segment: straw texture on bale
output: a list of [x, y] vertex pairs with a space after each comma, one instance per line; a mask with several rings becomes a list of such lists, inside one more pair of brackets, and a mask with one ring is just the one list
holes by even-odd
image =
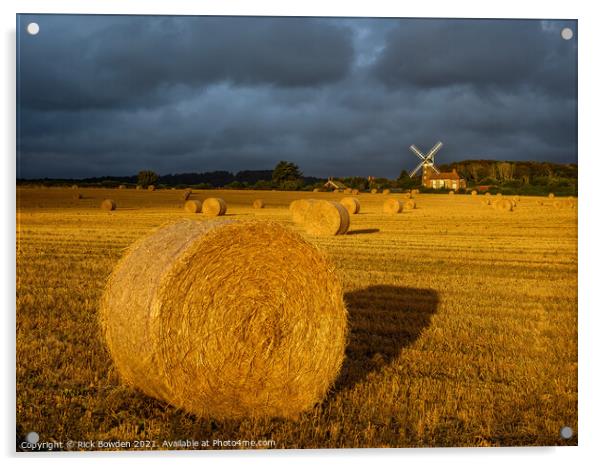
[[344, 191], [345, 194], [350, 194], [352, 193], [352, 189], [350, 188], [345, 188]]
[[403, 208], [403, 206], [400, 200], [392, 198], [388, 198], [383, 204], [383, 212], [389, 214], [396, 214], [402, 212]]
[[106, 286], [99, 312], [102, 333], [121, 380], [146, 394], [201, 417], [224, 419], [278, 417], [293, 418], [322, 400], [336, 378], [343, 360], [347, 333], [347, 314], [343, 300], [341, 284], [331, 263], [320, 251], [297, 234], [274, 222], [216, 220], [201, 222], [185, 220], [162, 228], [133, 244], [115, 268]]
[[73, 189], [78, 189], [78, 185], [75, 184], [70, 187]]
[[117, 188], [122, 189], [126, 189], [126, 185], [122, 185], [124, 184], [118, 186], [120, 187]]
[[419, 190], [417, 189], [412, 189], [411, 192], [411, 194], [418, 194], [419, 192]]
[[496, 196], [498, 197], [502, 197], [502, 193], [497, 193]]
[[200, 201], [196, 200], [189, 200], [185, 202], [184, 207], [185, 211], [191, 213], [200, 213], [202, 210], [202, 204]]
[[147, 189], [150, 191], [154, 191], [156, 189], [154, 185], [149, 185]]
[[319, 188], [315, 188], [314, 187], [313, 192], [320, 192], [320, 189]]
[[455, 195], [455, 191], [452, 190], [447, 194], [451, 195]]
[[371, 193], [374, 194], [378, 193], [378, 190], [376, 188], [372, 188], [374, 189], [371, 189]]
[[137, 185], [136, 188], [136, 190], [141, 190], [144, 188], [140, 185]]
[[487, 197], [486, 197], [480, 201], [484, 205], [490, 205], [491, 203], [490, 199]]
[[352, 192], [353, 195], [359, 195], [359, 190], [357, 189], [353, 189]]
[[555, 197], [554, 193], [549, 193], [548, 197], [551, 199], [553, 199]]
[[412, 199], [413, 198], [413, 194], [410, 192], [411, 193], [407, 193], [403, 196], [408, 199]]
[[356, 214], [360, 212], [360, 203], [356, 198], [350, 197], [344, 197], [340, 202], [347, 210], [350, 214]]
[[513, 211], [513, 203], [508, 199], [501, 199], [497, 201], [496, 200], [495, 207], [496, 209], [504, 211], [509, 211], [509, 212]]
[[293, 222], [300, 224], [304, 222], [305, 216], [308, 210], [310, 205], [316, 201], [312, 199], [301, 199], [299, 200], [294, 200], [289, 206], [289, 210], [291, 213]]
[[202, 213], [206, 215], [213, 216], [221, 216], [226, 214], [227, 208], [226, 202], [221, 198], [208, 198], [203, 201], [202, 206]]
[[255, 199], [253, 203], [253, 208], [257, 209], [261, 209], [264, 208], [265, 204], [263, 200], [264, 199]]
[[403, 208], [403, 210], [411, 210], [416, 208], [416, 203], [414, 200], [410, 199], [409, 199], [405, 201]]
[[492, 195], [488, 192], [486, 192], [485, 195], [486, 196], [488, 197]]
[[182, 192], [182, 199], [186, 201], [187, 200], [188, 200], [192, 193], [190, 190], [186, 190]]
[[309, 204], [309, 205], [303, 217], [303, 227], [308, 234], [318, 236], [328, 236], [343, 235], [348, 231], [350, 224], [350, 218], [347, 209], [341, 204], [337, 202], [322, 200], [317, 200]]
[[476, 196], [478, 194], [476, 190], [472, 190], [471, 193], [472, 196]]
[[101, 206], [100, 206], [102, 210], [111, 211], [115, 210], [117, 206], [115, 201], [111, 199], [106, 199], [102, 201]]
[[391, 191], [389, 190], [391, 189], [384, 189], [383, 192], [384, 195], [389, 195]]

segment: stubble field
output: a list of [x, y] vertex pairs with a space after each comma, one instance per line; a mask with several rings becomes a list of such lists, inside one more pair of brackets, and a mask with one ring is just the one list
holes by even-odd
[[[467, 195], [417, 195], [417, 209], [396, 215], [382, 214], [383, 194], [360, 193], [361, 212], [353, 217], [348, 235], [314, 239], [291, 222], [288, 203], [297, 198], [341, 199], [344, 194], [259, 191], [194, 191], [192, 199], [220, 196], [228, 202], [228, 218], [273, 219], [297, 231], [328, 254], [337, 266], [350, 318], [351, 333], [342, 374], [326, 400], [295, 420], [251, 420], [221, 422], [196, 418], [121, 384], [100, 336], [96, 318], [99, 300], [110, 272], [130, 243], [163, 223], [183, 218], [203, 219], [203, 215], [184, 213], [180, 191], [80, 189], [83, 199], [74, 200], [71, 188], [19, 188], [17, 192], [17, 395], [17, 440], [31, 431], [39, 432], [40, 441], [144, 440], [153, 448], [171, 448], [166, 442], [190, 439], [208, 442], [211, 449], [215, 440], [271, 440], [274, 448], [555, 445], [577, 445], [577, 210], [553, 208], [551, 200], [523, 197], [514, 212], [500, 212]], [[119, 207], [113, 212], [101, 211], [98, 206], [104, 198], [113, 198]], [[559, 430], [569, 425], [576, 434], [569, 440], [561, 439]], [[257, 210], [250, 205], [257, 197], [265, 200], [266, 208]]]

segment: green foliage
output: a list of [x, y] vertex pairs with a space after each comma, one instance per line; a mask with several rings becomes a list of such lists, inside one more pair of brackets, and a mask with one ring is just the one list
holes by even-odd
[[149, 170], [143, 170], [138, 173], [137, 184], [143, 186], [141, 187], [146, 188], [150, 185], [156, 184], [159, 179], [158, 174], [153, 171]]
[[280, 161], [273, 170], [272, 175], [272, 179], [275, 183], [280, 184], [291, 181], [297, 181], [301, 179], [303, 175], [300, 171], [298, 166], [291, 162], [284, 161]]

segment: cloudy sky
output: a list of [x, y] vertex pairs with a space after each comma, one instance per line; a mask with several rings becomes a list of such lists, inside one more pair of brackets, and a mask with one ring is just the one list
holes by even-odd
[[[401, 169], [412, 170], [419, 160], [407, 149], [413, 143], [426, 151], [439, 140], [445, 142], [436, 163], [475, 158], [577, 162], [577, 25], [575, 21], [204, 17], [20, 15], [18, 30], [18, 178], [130, 175], [149, 168], [161, 174], [218, 170], [271, 169], [280, 159], [295, 161], [307, 176], [397, 176]], [[26, 33], [27, 23], [39, 22], [40, 32], [33, 36]], [[563, 40], [560, 31], [568, 26], [576, 33], [571, 40]]]

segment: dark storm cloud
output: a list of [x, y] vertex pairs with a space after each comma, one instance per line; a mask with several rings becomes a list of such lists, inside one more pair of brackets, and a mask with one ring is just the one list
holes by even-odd
[[572, 22], [508, 21], [374, 20], [370, 19], [87, 17], [35, 17], [42, 27], [39, 35], [31, 38], [20, 32], [20, 96], [18, 177], [70, 177], [132, 174], [147, 167], [163, 174], [189, 171], [267, 169], [283, 159], [295, 161], [307, 175], [323, 176], [369, 175], [396, 177], [402, 169], [412, 169], [418, 160], [406, 148], [414, 142], [426, 150], [440, 138], [446, 145], [436, 160], [440, 163], [471, 158], [576, 162], [576, 42], [560, 39], [560, 28]]

